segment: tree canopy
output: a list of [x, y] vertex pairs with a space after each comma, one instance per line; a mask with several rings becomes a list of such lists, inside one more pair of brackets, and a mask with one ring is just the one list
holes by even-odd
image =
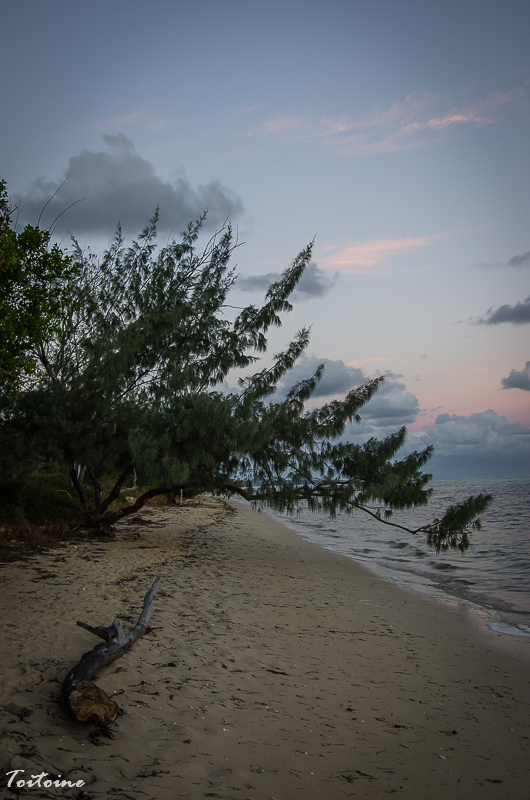
[[[0, 431], [6, 448], [24, 445], [27, 452], [66, 463], [85, 510], [79, 524], [104, 528], [135, 511], [156, 494], [186, 490], [239, 495], [256, 504], [279, 510], [292, 510], [305, 501], [311, 510], [329, 513], [362, 511], [389, 525], [394, 511], [428, 505], [431, 475], [421, 473], [432, 453], [432, 447], [398, 458], [406, 436], [405, 427], [380, 441], [372, 439], [361, 445], [343, 441], [346, 424], [360, 419], [358, 413], [384, 380], [380, 376], [352, 389], [344, 398], [307, 411], [307, 404], [325, 370], [325, 364], [291, 389], [283, 400], [274, 399], [277, 388], [309, 343], [309, 330], [304, 328], [268, 366], [241, 378], [237, 391], [222, 386], [230, 370], [248, 370], [267, 349], [267, 333], [292, 308], [289, 299], [310, 260], [312, 245], [305, 247], [277, 281], [269, 287], [262, 305], [232, 310], [226, 300], [237, 276], [228, 263], [237, 244], [230, 224], [199, 248], [203, 218], [189, 225], [180, 240], [156, 246], [157, 213], [137, 239], [128, 247], [119, 228], [112, 244], [101, 259], [75, 245], [70, 261], [75, 271], [63, 273], [58, 322], [32, 341], [31, 353], [37, 367], [32, 385], [12, 398]], [[492, 498], [480, 495], [449, 509], [442, 519], [436, 519], [411, 532], [422, 533], [436, 550], [468, 547], [470, 533]], [[127, 507], [112, 511], [110, 507], [131, 475], [150, 488]], [[100, 483], [102, 475], [117, 474], [114, 489], [104, 498]], [[77, 466], [84, 465], [95, 499], [88, 499]]]
[[33, 371], [36, 365], [34, 351], [58, 321], [64, 300], [62, 296], [74, 271], [70, 258], [62, 253], [57, 245], [50, 246], [50, 232], [27, 224], [21, 231], [17, 231], [12, 221], [14, 210], [11, 206], [5, 181], [0, 182], [0, 383], [16, 386], [24, 376]]

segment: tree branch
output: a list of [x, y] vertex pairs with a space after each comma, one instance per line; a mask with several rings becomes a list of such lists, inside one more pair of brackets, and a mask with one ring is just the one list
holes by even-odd
[[122, 474], [105, 500], [97, 508], [98, 515], [102, 515], [114, 500], [117, 500], [120, 496], [120, 491], [123, 484], [128, 475], [134, 471], [134, 464], [131, 462]]
[[142, 611], [136, 624], [126, 635], [123, 631], [121, 621], [116, 618], [109, 627], [94, 627], [82, 622], [76, 623], [100, 638], [104, 639], [104, 643], [96, 645], [91, 651], [85, 652], [76, 666], [67, 675], [61, 688], [61, 703], [66, 712], [80, 722], [93, 722], [100, 725], [109, 725], [123, 712], [115, 702], [102, 690], [89, 681], [100, 668], [109, 664], [122, 656], [148, 629], [154, 598], [162, 578], [158, 576], [145, 596]]

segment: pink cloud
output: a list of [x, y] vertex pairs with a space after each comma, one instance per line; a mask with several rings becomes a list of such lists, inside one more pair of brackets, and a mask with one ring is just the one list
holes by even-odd
[[[327, 147], [333, 147], [343, 155], [366, 155], [412, 149], [434, 143], [450, 130], [460, 126], [471, 125], [481, 126], [494, 124], [500, 117], [491, 113], [503, 107], [512, 106], [525, 95], [525, 86], [504, 92], [495, 91], [481, 100], [459, 107], [448, 107], [447, 97], [427, 92], [415, 93], [386, 107], [378, 106], [373, 108], [364, 117], [355, 119], [344, 115], [337, 117], [324, 117], [278, 116], [257, 127], [254, 133], [261, 137], [276, 136], [288, 142], [296, 142], [302, 140], [317, 140]], [[432, 111], [439, 109], [439, 113], [433, 115]]]
[[426, 126], [432, 129], [446, 128], [452, 125], [459, 124], [469, 123], [473, 122], [481, 125], [488, 124], [492, 124], [495, 120], [476, 116], [470, 113], [454, 113], [438, 119], [430, 119], [426, 124]]
[[367, 272], [373, 267], [382, 263], [395, 254], [412, 249], [429, 245], [440, 239], [439, 235], [432, 236], [410, 237], [395, 240], [385, 239], [372, 240], [357, 244], [347, 246], [336, 253], [325, 256], [319, 260], [319, 267], [325, 270], [332, 270], [344, 273], [362, 273]]

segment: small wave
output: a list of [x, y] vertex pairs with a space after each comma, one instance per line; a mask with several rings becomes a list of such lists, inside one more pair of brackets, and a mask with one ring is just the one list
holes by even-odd
[[[440, 516], [447, 506], [465, 499], [471, 494], [492, 492], [495, 503], [481, 516], [483, 528], [471, 537], [471, 547], [465, 554], [444, 552], [435, 557], [432, 549], [427, 547], [421, 536], [407, 537], [372, 520], [340, 514], [333, 520], [315, 517], [304, 508], [296, 518], [282, 517], [299, 532], [305, 531], [314, 543], [367, 564], [387, 577], [421, 591], [436, 595], [450, 596], [459, 601], [474, 603], [485, 609], [493, 607], [498, 613], [530, 616], [530, 479], [497, 479], [490, 478], [457, 481], [434, 481], [435, 492], [430, 505], [430, 516]], [[418, 528], [425, 520], [425, 513], [412, 508], [400, 514], [400, 521], [412, 529]], [[526, 629], [514, 627], [514, 619], [508, 619], [516, 633], [509, 634], [527, 637]]]
[[514, 626], [499, 622], [492, 622], [487, 625], [491, 630], [498, 633], [530, 639], [530, 627], [522, 624]]

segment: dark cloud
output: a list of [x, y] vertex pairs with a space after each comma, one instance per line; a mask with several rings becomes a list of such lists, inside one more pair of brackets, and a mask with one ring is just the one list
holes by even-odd
[[[303, 301], [315, 297], [320, 297], [326, 294], [330, 290], [334, 283], [337, 276], [331, 277], [325, 273], [312, 261], [307, 267], [295, 290], [292, 295], [293, 300]], [[282, 273], [270, 272], [265, 274], [245, 277], [241, 275], [237, 281], [237, 288], [247, 292], [254, 291], [265, 292], [271, 284], [278, 281]]]
[[520, 422], [510, 423], [505, 417], [498, 414], [491, 409], [466, 416], [446, 413], [438, 414], [433, 425], [427, 426], [426, 430], [433, 435], [435, 442], [454, 448], [466, 448], [472, 446], [476, 447], [502, 449], [510, 452], [515, 442], [523, 442], [526, 446], [530, 445], [530, 429], [525, 427]]
[[389, 427], [396, 428], [414, 423], [420, 411], [418, 400], [414, 394], [403, 391], [404, 387], [400, 384], [394, 384], [390, 381], [385, 381], [382, 386], [375, 395], [363, 408], [360, 413], [364, 421], [369, 424], [384, 428]]
[[408, 437], [407, 449], [421, 448], [431, 444], [435, 444], [435, 455], [426, 468], [436, 477], [449, 478], [470, 476], [527, 475], [530, 458], [530, 429], [517, 422], [512, 424], [504, 417], [490, 409], [483, 412], [471, 414], [467, 417], [444, 413], [437, 416], [434, 424], [426, 426], [423, 431], [412, 432]]
[[507, 262], [507, 266], [513, 266], [520, 267], [518, 266], [526, 267], [530, 267], [530, 251], [529, 251], [521, 255], [517, 255], [513, 257]]
[[112, 233], [119, 221], [124, 231], [135, 235], [144, 228], [157, 206], [161, 207], [159, 229], [179, 233], [191, 221], [197, 219], [204, 211], [208, 211], [206, 226], [211, 229], [221, 226], [228, 216], [236, 216], [242, 212], [242, 202], [217, 181], [193, 188], [188, 179], [182, 175], [171, 181], [157, 175], [153, 165], [138, 154], [132, 141], [120, 133], [102, 137], [109, 150], [96, 152], [84, 149], [80, 154], [71, 157], [65, 174], [69, 176], [63, 186], [59, 189], [62, 180], [52, 181], [40, 178], [33, 182], [28, 191], [19, 201], [23, 218], [35, 224], [45, 203], [58, 191], [57, 195], [46, 207], [41, 224], [48, 228], [57, 216], [75, 202], [57, 221], [57, 232], [71, 232], [75, 235], [90, 233]]
[[[405, 385], [399, 380], [402, 376], [390, 372], [385, 375], [385, 380], [374, 396], [360, 411], [363, 423], [350, 427], [347, 438], [351, 438], [350, 434], [365, 439], [372, 435], [378, 436], [387, 434], [387, 428], [397, 428], [415, 421], [420, 410], [416, 396], [405, 390]], [[280, 400], [294, 384], [310, 376], [322, 361], [326, 364], [324, 375], [313, 396], [314, 399], [342, 396], [354, 387], [367, 382], [369, 379], [361, 369], [346, 364], [341, 360], [327, 360], [312, 354], [308, 356], [303, 354], [287, 378], [278, 395]]]
[[385, 375], [385, 380], [374, 396], [359, 412], [362, 418], [361, 423], [349, 426], [344, 436], [346, 440], [361, 443], [372, 437], [381, 438], [387, 435], [391, 430], [396, 430], [404, 425], [409, 425], [415, 422], [420, 411], [418, 400], [414, 394], [406, 391], [405, 384], [398, 380], [401, 376], [388, 371]]
[[519, 371], [512, 369], [508, 377], [501, 380], [503, 389], [508, 389], [515, 388], [527, 391], [530, 391], [530, 361], [527, 361], [523, 370]]
[[[415, 450], [422, 450], [429, 445], [435, 444], [435, 454], [425, 469], [436, 478], [455, 478], [495, 475], [527, 475], [530, 461], [530, 429], [519, 423], [511, 423], [504, 417], [490, 410], [465, 416], [439, 412], [434, 423], [427, 425], [421, 430], [411, 431], [398, 457], [403, 457]], [[375, 395], [360, 411], [362, 423], [348, 425], [343, 436], [344, 440], [362, 444], [372, 437], [380, 439], [404, 425], [410, 426], [422, 416], [417, 397], [406, 389], [401, 376], [390, 372], [385, 375], [385, 381]], [[326, 373], [316, 393], [317, 398], [343, 394], [355, 385], [366, 382], [367, 378], [361, 370], [338, 360], [327, 362]], [[309, 375], [324, 359], [304, 355], [289, 376], [289, 385]], [[520, 374], [526, 374], [530, 385], [530, 361]]]
[[312, 398], [319, 398], [345, 394], [354, 386], [366, 382], [367, 378], [361, 369], [349, 366], [340, 360], [333, 361], [320, 358], [313, 354], [308, 356], [304, 353], [293, 368], [288, 374], [276, 398], [281, 399], [295, 384], [310, 377], [322, 362], [326, 363], [325, 372]]
[[530, 323], [530, 295], [522, 302], [519, 301], [513, 306], [506, 304], [495, 310], [491, 308], [486, 312], [486, 316], [471, 321], [477, 324], [495, 325], [503, 323], [509, 323], [517, 325]]
[[[401, 458], [416, 450], [422, 450], [431, 444], [435, 446], [434, 455], [424, 469], [438, 479], [504, 475], [509, 476], [528, 475], [528, 465], [530, 461], [530, 429], [519, 423], [511, 423], [504, 417], [491, 410], [473, 414], [468, 417], [445, 413], [438, 414], [434, 423], [424, 426], [422, 430], [409, 431], [407, 438], [397, 458]], [[370, 405], [375, 412], [377, 395], [361, 410], [362, 421], [360, 425], [349, 425], [343, 439], [358, 443], [366, 442], [370, 437], [381, 438], [404, 424], [408, 424], [416, 413], [415, 397], [407, 394], [400, 399], [394, 391], [394, 411], [401, 410], [402, 415], [383, 417], [370, 416]]]

